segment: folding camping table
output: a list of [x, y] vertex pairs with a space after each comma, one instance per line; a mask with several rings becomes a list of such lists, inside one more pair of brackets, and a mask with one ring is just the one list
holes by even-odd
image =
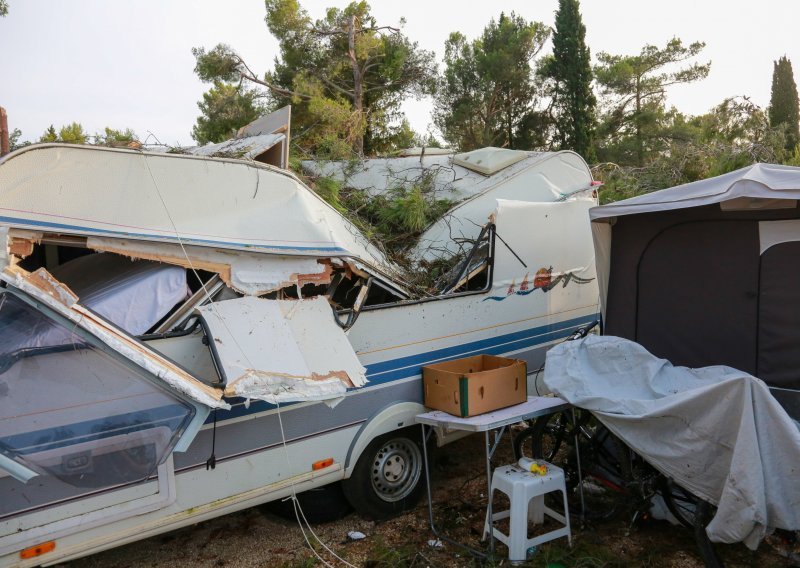
[[[558, 397], [528, 396], [527, 402], [472, 417], [462, 418], [440, 411], [431, 411], [416, 416], [416, 422], [423, 426], [422, 438], [430, 525], [433, 532], [437, 538], [467, 549], [477, 555], [485, 557], [485, 554], [461, 543], [455, 541], [437, 531], [434, 520], [427, 448], [427, 434], [424, 426], [471, 432], [484, 432], [485, 437], [487, 488], [487, 518], [491, 519], [492, 511], [491, 473], [492, 475], [491, 460], [507, 427], [525, 420], [551, 414], [571, 408], [570, 404]], [[489, 552], [493, 553], [494, 541], [492, 531], [489, 531]], [[490, 431], [494, 431], [494, 441], [491, 442]]]

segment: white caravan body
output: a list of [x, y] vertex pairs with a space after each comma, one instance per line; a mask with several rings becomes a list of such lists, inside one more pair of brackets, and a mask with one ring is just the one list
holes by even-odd
[[[485, 258], [470, 285], [469, 274], [437, 296], [412, 298], [399, 270], [348, 221], [287, 171], [241, 160], [62, 145], [38, 145], [19, 150], [0, 161], [0, 461], [0, 566], [29, 566], [66, 561], [358, 475], [360, 459], [383, 435], [408, 428], [422, 410], [421, 366], [480, 353], [513, 356], [528, 362], [529, 388], [549, 346], [598, 316], [598, 295], [588, 211], [595, 203], [589, 169], [584, 166], [582, 188], [569, 198], [538, 192], [529, 200], [518, 190], [513, 200], [495, 199], [485, 205], [483, 240]], [[384, 493], [388, 503], [403, 498]]]

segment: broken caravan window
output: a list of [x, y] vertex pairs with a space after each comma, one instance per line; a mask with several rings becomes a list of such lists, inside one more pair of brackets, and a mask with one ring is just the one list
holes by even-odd
[[[434, 282], [438, 292], [415, 298], [400, 298], [378, 279], [373, 277], [358, 280], [355, 285], [351, 285], [342, 289], [340, 282], [332, 281], [329, 294], [333, 301], [338, 323], [346, 329], [353, 325], [360, 311], [380, 309], [401, 303], [413, 303], [443, 299], [457, 295], [462, 295], [483, 293], [491, 288], [494, 251], [495, 245], [495, 224], [489, 223], [483, 227], [479, 236], [464, 253], [454, 255], [439, 262], [437, 267], [441, 275]], [[358, 297], [366, 288], [366, 297], [359, 302]], [[421, 270], [430, 270], [430, 264], [421, 266]], [[346, 308], [340, 307], [345, 301], [350, 305]]]
[[[28, 255], [19, 262], [20, 267], [30, 271], [43, 267], [54, 273], [55, 277], [79, 295], [78, 302], [97, 316], [122, 329], [198, 379], [211, 386], [223, 386], [202, 327], [191, 311], [198, 305], [207, 303], [209, 294], [215, 302], [241, 296], [220, 282], [219, 275], [202, 270], [195, 271], [148, 260], [137, 260], [110, 252], [98, 252], [87, 248], [86, 239], [59, 235], [47, 235], [41, 242], [34, 245]], [[132, 279], [146, 273], [148, 267], [155, 267], [160, 271], [173, 272], [172, 292], [173, 306], [168, 293], [161, 293], [168, 298], [157, 310], [150, 309], [150, 319], [137, 329], [133, 329], [118, 317], [112, 317], [108, 310], [109, 303], [121, 295]], [[175, 281], [178, 273], [192, 293], [184, 302], [179, 296], [180, 281]], [[95, 271], [97, 278], [87, 277], [87, 264], [92, 273], [91, 260], [101, 260], [97, 265], [107, 270]], [[124, 270], [137, 264], [141, 265], [143, 270]], [[120, 301], [120, 310], [126, 315], [125, 301]], [[100, 309], [96, 303], [97, 297], [107, 309]], [[147, 280], [141, 283], [147, 289]], [[137, 316], [135, 324], [142, 319]], [[136, 309], [137, 314], [144, 310]], [[147, 294], [148, 301], [153, 299]]]
[[[140, 482], [149, 478], [172, 451], [199, 411], [197, 406], [178, 397], [141, 369], [66, 319], [22, 293], [8, 287], [0, 292], [0, 329], [5, 339], [0, 348], [0, 384], [3, 394], [0, 398], [0, 465], [20, 481], [39, 474], [38, 485], [49, 489], [40, 493], [45, 500], [72, 498], [91, 490]], [[25, 504], [13, 497], [19, 493], [11, 487], [0, 488], [0, 493], [8, 497], [0, 501], [0, 517], [14, 509], [31, 507], [30, 496], [25, 497]], [[9, 477], [0, 477], [0, 487], [13, 483]]]

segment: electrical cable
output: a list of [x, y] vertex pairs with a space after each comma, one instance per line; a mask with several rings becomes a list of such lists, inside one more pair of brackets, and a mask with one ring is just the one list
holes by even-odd
[[[183, 254], [191, 270], [200, 283], [206, 296], [207, 302], [213, 309], [215, 314], [225, 328], [250, 368], [253, 366], [244, 350], [235, 338], [221, 314], [216, 310], [216, 306], [199, 274], [195, 268], [185, 248], [181, 235], [165, 202], [147, 159], [147, 154], [141, 153], [154, 187], [175, 234]], [[318, 543], [335, 558], [349, 568], [357, 568], [340, 557], [333, 551], [314, 533], [303, 512], [295, 490], [295, 483], [290, 476], [291, 496], [295, 510], [295, 515], [301, 532], [308, 547], [323, 564], [332, 568], [331, 564], [321, 556], [311, 544], [306, 533], [306, 528]], [[281, 434], [282, 445], [289, 470], [292, 470], [291, 460], [289, 455], [288, 448], [282, 416], [282, 411], [280, 403], [276, 401], [275, 405]], [[305, 522], [305, 529], [302, 523]]]

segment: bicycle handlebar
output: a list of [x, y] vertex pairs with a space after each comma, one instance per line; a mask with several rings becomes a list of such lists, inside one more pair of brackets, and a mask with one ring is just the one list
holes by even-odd
[[587, 325], [577, 329], [565, 339], [568, 341], [582, 339], [586, 337], [592, 329], [600, 323], [599, 320], [595, 320]]

